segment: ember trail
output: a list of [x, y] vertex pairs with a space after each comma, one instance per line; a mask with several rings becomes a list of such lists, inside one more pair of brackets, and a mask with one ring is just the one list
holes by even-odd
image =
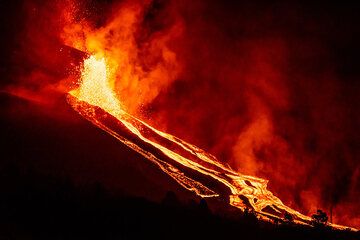
[[[241, 174], [230, 169], [213, 156], [195, 146], [176, 137], [156, 129], [139, 119], [127, 113], [122, 107], [120, 101], [111, 87], [108, 74], [110, 70], [104, 57], [99, 59], [91, 55], [84, 63], [79, 87], [69, 92], [68, 103], [81, 115], [95, 125], [108, 133], [155, 164], [163, 171], [185, 188], [202, 197], [217, 197], [228, 200], [229, 204], [242, 210], [253, 209], [261, 219], [269, 220], [278, 218], [282, 219], [285, 214], [292, 214], [295, 223], [310, 225], [312, 219], [283, 204], [281, 200], [272, 194], [267, 188], [268, 180]], [[335, 228], [344, 229], [343, 225], [329, 224]]]

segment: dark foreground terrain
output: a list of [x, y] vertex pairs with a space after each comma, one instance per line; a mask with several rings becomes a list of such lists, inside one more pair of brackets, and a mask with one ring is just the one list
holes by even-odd
[[300, 227], [285, 223], [275, 224], [260, 222], [251, 214], [227, 217], [216, 214], [212, 214], [204, 200], [181, 203], [173, 192], [168, 192], [161, 203], [157, 203], [138, 197], [117, 196], [109, 194], [101, 184], [75, 187], [72, 182], [30, 172], [26, 173], [22, 172], [15, 166], [9, 166], [1, 171], [0, 184], [1, 191], [0, 206], [0, 239], [160, 239], [223, 239], [227, 238], [246, 239], [359, 239], [357, 233], [333, 231], [325, 227], [319, 228]]

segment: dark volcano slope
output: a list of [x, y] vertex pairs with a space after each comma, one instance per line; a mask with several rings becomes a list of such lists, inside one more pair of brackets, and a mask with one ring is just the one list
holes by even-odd
[[243, 239], [359, 239], [359, 233], [333, 231], [324, 227], [314, 228], [294, 226], [290, 223], [271, 223], [259, 222], [252, 213], [242, 214], [231, 209], [219, 209], [219, 204], [194, 198], [192, 194], [184, 190], [176, 183], [136, 153], [119, 143], [113, 138], [84, 119], [72, 110], [65, 102], [54, 107], [46, 107], [32, 104], [18, 98], [1, 95], [1, 143], [0, 184], [0, 239], [157, 239], [223, 239], [229, 237]]
[[155, 166], [140, 155], [119, 142], [111, 136], [94, 126], [78, 114], [66, 103], [65, 98], [59, 98], [58, 102], [50, 106], [37, 105], [19, 98], [1, 94], [0, 99], [1, 154], [0, 168], [2, 169], [5, 165], [12, 164], [18, 165], [21, 171], [34, 171], [54, 177], [68, 178], [76, 184], [91, 184], [99, 182], [112, 192], [121, 192], [126, 195], [143, 196], [152, 200], [160, 200], [168, 190], [174, 191], [177, 195], [187, 197], [191, 195]]

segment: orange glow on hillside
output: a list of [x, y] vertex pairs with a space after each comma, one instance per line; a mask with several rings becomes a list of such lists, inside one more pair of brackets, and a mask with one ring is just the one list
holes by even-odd
[[[267, 180], [238, 173], [221, 163], [218, 159], [193, 145], [171, 135], [156, 129], [121, 109], [120, 103], [111, 87], [107, 72], [108, 68], [104, 58], [98, 60], [93, 55], [83, 62], [85, 63], [79, 88], [70, 92], [68, 101], [75, 110], [94, 124], [116, 138], [121, 142], [136, 151], [155, 164], [163, 171], [184, 187], [202, 197], [217, 197], [229, 199], [229, 204], [242, 210], [249, 208], [254, 210], [263, 219], [268, 220], [276, 218], [283, 218], [284, 213], [289, 213], [294, 216], [295, 222], [302, 224], [310, 224], [311, 218], [300, 213], [284, 205], [281, 200], [272, 194], [267, 188]], [[206, 180], [198, 180], [186, 173], [192, 170]], [[138, 140], [132, 140], [122, 136], [121, 131], [130, 131], [128, 132]], [[154, 151], [143, 149], [143, 144], [151, 146]], [[334, 227], [341, 228], [345, 227], [333, 224]], [[228, 196], [224, 195], [224, 188], [227, 192]]]

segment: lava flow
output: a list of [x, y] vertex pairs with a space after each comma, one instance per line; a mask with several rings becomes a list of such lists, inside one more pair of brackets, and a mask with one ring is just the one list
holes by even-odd
[[[104, 58], [97, 59], [94, 55], [85, 60], [79, 88], [69, 92], [67, 100], [74, 109], [93, 124], [105, 131], [158, 166], [163, 171], [185, 188], [202, 197], [216, 197], [228, 200], [229, 204], [242, 210], [251, 209], [255, 211], [260, 218], [265, 220], [278, 219], [283, 219], [285, 213], [291, 214], [297, 224], [311, 224], [311, 218], [302, 214], [287, 206], [267, 189], [268, 180], [263, 179], [238, 173], [223, 164], [212, 155], [176, 137], [156, 129], [139, 119], [129, 114], [123, 109], [120, 101], [112, 89], [108, 75], [110, 70]], [[343, 229], [346, 227], [329, 223], [336, 228]]]

